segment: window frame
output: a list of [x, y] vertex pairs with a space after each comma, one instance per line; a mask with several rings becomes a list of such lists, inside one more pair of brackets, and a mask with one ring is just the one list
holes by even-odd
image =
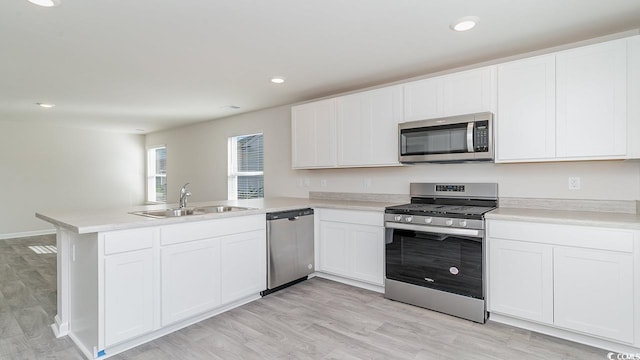
[[[257, 132], [246, 134], [236, 135], [228, 137], [228, 172], [227, 170], [228, 178], [228, 189], [227, 194], [228, 200], [238, 200], [238, 177], [243, 176], [262, 176], [264, 185], [264, 132]], [[238, 171], [238, 165], [237, 142], [238, 138], [247, 137], [258, 135], [262, 136], [263, 147], [262, 151], [263, 161], [263, 171]], [[262, 197], [254, 199], [264, 199], [264, 186]]]
[[[158, 149], [164, 149], [167, 153], [167, 146], [163, 144], [159, 145], [147, 146], [146, 157], [146, 191], [145, 200], [147, 204], [163, 204], [167, 203], [167, 193], [165, 193], [165, 201], [158, 201], [156, 195], [157, 197], [157, 192], [155, 191], [156, 185], [156, 178], [160, 177], [164, 177], [166, 182], [167, 175], [166, 172], [166, 162], [165, 165], [165, 174], [158, 173], [156, 166], [156, 153]], [[165, 162], [166, 160], [166, 154], [165, 156]]]

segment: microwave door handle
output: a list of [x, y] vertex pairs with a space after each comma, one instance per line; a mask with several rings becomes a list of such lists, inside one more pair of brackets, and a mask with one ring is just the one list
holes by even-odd
[[467, 144], [467, 152], [474, 152], [473, 136], [474, 128], [474, 122], [469, 122], [467, 125], [467, 132], [466, 136]]

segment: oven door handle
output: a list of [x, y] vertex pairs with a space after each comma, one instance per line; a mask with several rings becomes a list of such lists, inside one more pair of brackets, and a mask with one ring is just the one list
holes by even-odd
[[426, 232], [440, 234], [454, 235], [476, 237], [483, 237], [483, 230], [470, 229], [452, 228], [446, 228], [433, 226], [423, 225], [405, 224], [401, 223], [385, 222], [385, 228], [404, 230], [408, 230], [420, 232]]

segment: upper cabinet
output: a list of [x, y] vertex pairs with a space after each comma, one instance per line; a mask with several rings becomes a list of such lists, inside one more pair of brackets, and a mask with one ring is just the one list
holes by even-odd
[[402, 87], [395, 86], [348, 95], [337, 98], [337, 106], [338, 166], [361, 166], [398, 165], [397, 124], [402, 120]]
[[313, 168], [332, 167], [336, 165], [336, 116], [335, 99], [329, 99], [292, 107], [292, 168]]
[[397, 123], [489, 111], [496, 114], [495, 128], [496, 162], [574, 161], [640, 158], [640, 42], [640, 35], [471, 70], [454, 73], [304, 104], [292, 107], [292, 167], [296, 169], [399, 165]]
[[487, 111], [495, 112], [495, 67], [492, 66], [445, 75], [407, 83], [403, 85], [404, 95], [404, 121], [411, 121]]
[[387, 87], [319, 101], [292, 107], [292, 167], [297, 169], [317, 168], [398, 165], [397, 123], [402, 119], [402, 88], [398, 86]]
[[502, 161], [511, 160], [543, 160], [555, 158], [555, 55], [547, 55], [498, 65], [498, 117], [496, 138], [498, 143], [497, 150], [497, 159]]
[[632, 76], [634, 67], [638, 67], [633, 61], [633, 46], [637, 46], [638, 36], [597, 44], [551, 54], [498, 65], [498, 115], [496, 140], [497, 148], [497, 162], [614, 159], [637, 157], [627, 142], [628, 129], [637, 129], [638, 116], [629, 111], [627, 102], [637, 101], [631, 95], [637, 92]]
[[561, 158], [584, 157], [625, 156], [626, 150], [626, 39], [614, 41], [580, 48], [562, 52], [557, 55], [556, 62], [557, 109], [556, 113], [557, 129], [556, 155]]

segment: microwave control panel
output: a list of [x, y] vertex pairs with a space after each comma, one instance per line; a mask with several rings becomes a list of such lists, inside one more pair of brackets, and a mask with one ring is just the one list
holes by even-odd
[[473, 134], [474, 138], [474, 152], [487, 152], [489, 148], [489, 126], [488, 121], [478, 121], [474, 123], [474, 130]]

